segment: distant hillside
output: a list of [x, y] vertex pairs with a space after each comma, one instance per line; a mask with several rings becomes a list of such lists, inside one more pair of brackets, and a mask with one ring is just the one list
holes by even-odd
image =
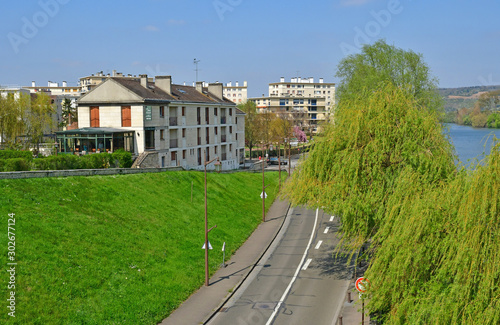
[[495, 86], [476, 86], [470, 87], [448, 88], [439, 88], [438, 90], [440, 94], [443, 98], [445, 102], [444, 107], [446, 112], [455, 111], [462, 108], [471, 108], [477, 100], [482, 93], [500, 89], [500, 84]]

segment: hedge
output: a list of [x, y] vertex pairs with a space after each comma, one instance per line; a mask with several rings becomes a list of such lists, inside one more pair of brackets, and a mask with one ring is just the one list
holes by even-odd
[[11, 150], [0, 150], [0, 159], [4, 159], [21, 158], [27, 159], [29, 161], [33, 160], [33, 156], [31, 151]]
[[28, 159], [22, 158], [12, 158], [8, 159], [0, 159], [0, 171], [10, 172], [11, 171], [29, 171], [31, 167], [31, 163]]
[[80, 169], [91, 169], [114, 168], [130, 168], [132, 164], [132, 153], [118, 150], [112, 154], [107, 153], [103, 153], [80, 156], [74, 155], [65, 155], [51, 156], [44, 158], [38, 158], [33, 161], [33, 168], [36, 170], [57, 170]]

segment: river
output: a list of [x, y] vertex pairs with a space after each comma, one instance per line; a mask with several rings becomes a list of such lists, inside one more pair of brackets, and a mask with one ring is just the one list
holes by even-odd
[[454, 124], [445, 124], [449, 128], [448, 132], [455, 149], [458, 158], [465, 166], [469, 166], [473, 159], [476, 158], [480, 160], [490, 153], [494, 135], [500, 139], [500, 129], [476, 128]]

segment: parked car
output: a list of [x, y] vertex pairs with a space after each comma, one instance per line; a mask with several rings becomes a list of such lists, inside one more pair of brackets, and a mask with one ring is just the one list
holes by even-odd
[[287, 165], [287, 160], [283, 157], [280, 158], [280, 162], [278, 159], [278, 157], [271, 157], [267, 159], [268, 164], [275, 165], [279, 165], [277, 164], [281, 163], [281, 165]]

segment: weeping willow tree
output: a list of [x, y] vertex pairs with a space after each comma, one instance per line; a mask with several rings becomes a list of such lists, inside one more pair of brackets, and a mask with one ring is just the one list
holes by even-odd
[[419, 174], [431, 183], [445, 179], [453, 175], [455, 168], [451, 145], [443, 135], [442, 127], [438, 120], [438, 112], [421, 105], [410, 89], [387, 82], [380, 85], [378, 90], [363, 90], [359, 97], [344, 99], [337, 106], [334, 125], [327, 127], [324, 135], [315, 145], [308, 158], [302, 162], [298, 171], [293, 174], [285, 189], [285, 194], [293, 203], [319, 207], [340, 216], [342, 223], [342, 233], [351, 240], [356, 248], [374, 235], [383, 223], [387, 206], [387, 201], [391, 196], [396, 182], [402, 170], [409, 168]]
[[365, 274], [371, 281], [369, 309], [375, 313], [384, 324], [500, 324], [500, 144], [496, 144], [484, 166], [478, 164], [472, 172], [459, 172], [452, 180], [431, 184], [419, 174], [407, 169], [399, 176], [392, 195], [388, 200], [385, 221], [374, 238], [377, 249], [369, 268]]
[[[340, 74], [344, 75], [333, 125], [329, 125], [320, 139], [286, 185], [285, 194], [293, 203], [320, 207], [341, 217], [341, 232], [352, 245], [353, 251], [367, 240], [371, 242], [369, 267], [364, 276], [370, 281], [368, 310], [384, 324], [500, 324], [500, 144], [496, 145], [483, 165], [477, 164], [472, 171], [455, 168], [453, 149], [439, 122], [440, 112], [438, 101], [433, 97], [432, 84], [426, 81], [428, 69], [412, 67], [411, 62], [419, 62], [420, 58], [386, 46], [384, 42], [377, 42], [374, 47], [365, 46], [361, 57], [353, 55], [340, 64]], [[405, 77], [407, 72], [415, 75]]]

